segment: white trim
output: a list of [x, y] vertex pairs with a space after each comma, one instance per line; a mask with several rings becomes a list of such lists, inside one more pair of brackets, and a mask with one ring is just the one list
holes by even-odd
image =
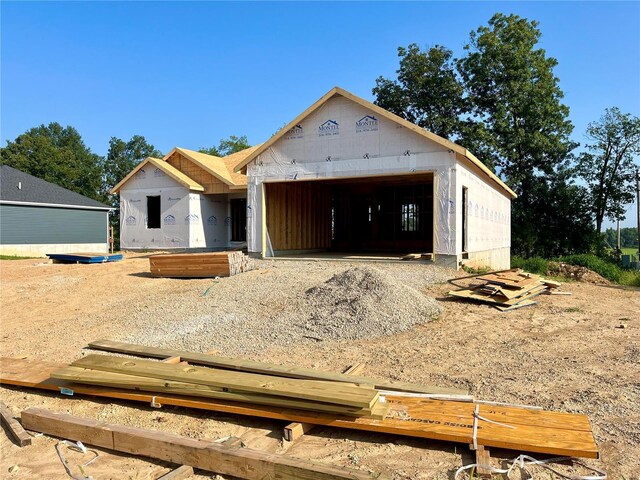
[[17, 201], [0, 200], [0, 204], [16, 205], [20, 205], [35, 206], [64, 208], [83, 209], [96, 210], [109, 211], [114, 210], [114, 208], [108, 207], [80, 206], [82, 205], [55, 204], [51, 203], [25, 202]]

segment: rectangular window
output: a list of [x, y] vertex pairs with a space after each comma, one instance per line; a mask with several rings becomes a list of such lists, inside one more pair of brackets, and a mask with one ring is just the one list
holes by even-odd
[[246, 241], [246, 226], [247, 220], [246, 216], [247, 206], [247, 199], [230, 199], [231, 213], [231, 241], [236, 242], [242, 242]]
[[418, 204], [410, 203], [412, 204], [402, 204], [401, 215], [401, 222], [403, 232], [415, 232], [419, 230]]
[[161, 196], [147, 196], [147, 229], [157, 229], [161, 228]]

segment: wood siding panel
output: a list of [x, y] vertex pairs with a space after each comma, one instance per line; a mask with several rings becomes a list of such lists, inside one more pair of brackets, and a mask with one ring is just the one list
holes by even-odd
[[181, 154], [176, 152], [166, 161], [170, 164], [195, 181], [202, 185], [206, 190], [202, 193], [209, 194], [229, 193], [229, 186]]
[[272, 183], [266, 184], [266, 201], [267, 227], [271, 240], [272, 246], [275, 251], [287, 250], [328, 249], [331, 243], [330, 232], [330, 189], [323, 184], [303, 183]]

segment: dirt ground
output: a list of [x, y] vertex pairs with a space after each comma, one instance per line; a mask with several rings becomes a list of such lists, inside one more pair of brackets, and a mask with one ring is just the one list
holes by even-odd
[[[277, 343], [244, 355], [249, 358], [336, 371], [356, 363], [366, 363], [365, 375], [467, 388], [476, 398], [532, 405], [589, 415], [601, 452], [601, 460], [586, 462], [608, 472], [609, 478], [640, 479], [640, 289], [572, 282], [562, 285], [572, 296], [540, 296], [536, 306], [503, 314], [488, 306], [458, 302], [445, 297], [451, 285], [431, 280], [420, 287], [423, 293], [437, 299], [445, 311], [439, 318], [400, 334], [345, 342], [304, 342], [295, 348]], [[204, 314], [225, 301], [215, 290], [203, 297], [212, 280], [152, 279], [148, 274], [148, 260], [141, 255], [128, 255], [123, 262], [99, 265], [60, 265], [38, 260], [0, 261], [0, 355], [69, 362], [79, 358], [86, 343], [100, 338], [123, 339], [153, 325], [161, 326], [165, 320], [154, 305], [166, 301], [168, 305], [188, 305], [191, 312]], [[323, 428], [317, 428], [294, 443], [281, 441], [283, 422], [169, 407], [155, 409], [140, 404], [89, 398], [63, 398], [56, 394], [11, 387], [0, 387], [0, 395], [16, 416], [27, 407], [38, 407], [133, 426], [161, 430], [195, 438], [216, 439], [231, 435], [240, 437], [248, 447], [359, 469], [388, 472], [396, 479], [452, 479], [457, 468], [474, 460], [465, 445]], [[0, 478], [22, 479], [45, 478], [68, 478], [54, 448], [57, 440], [44, 436], [35, 437], [31, 446], [20, 449], [0, 433]], [[266, 272], [276, 270], [274, 286], [287, 279], [299, 278], [308, 270], [327, 278], [350, 263], [288, 261], [256, 261], [257, 270], [222, 281], [246, 286], [241, 302], [251, 298], [252, 286], [265, 282]], [[95, 479], [154, 479], [170, 470], [170, 464], [99, 451], [99, 458], [82, 470]], [[384, 268], [390, 275], [412, 274], [414, 279], [435, 266], [403, 264]], [[288, 293], [273, 287], [271, 302], [259, 304], [265, 310], [279, 308], [288, 300]], [[68, 452], [71, 465], [80, 465], [91, 457]], [[193, 478], [217, 478], [208, 472], [198, 472]], [[513, 452], [491, 452], [508, 459], [517, 455]], [[146, 307], [154, 314], [143, 317]], [[221, 347], [212, 340], [211, 349]]]

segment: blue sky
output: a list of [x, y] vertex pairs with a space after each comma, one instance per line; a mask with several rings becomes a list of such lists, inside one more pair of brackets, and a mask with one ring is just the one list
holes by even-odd
[[[195, 149], [216, 144], [220, 138], [246, 134], [252, 144], [262, 142], [336, 84], [369, 100], [377, 76], [393, 76], [398, 65], [397, 47], [417, 42], [420, 46], [445, 45], [460, 55], [471, 30], [485, 24], [495, 12], [514, 13], [539, 21], [543, 36], [541, 46], [559, 61], [557, 70], [575, 128], [574, 138], [581, 143], [587, 123], [597, 119], [606, 107], [613, 106], [640, 116], [640, 2], [502, 2], [318, 3], [296, 2], [273, 3], [153, 2], [90, 2], [1, 2], [1, 144], [34, 126], [54, 121], [77, 128], [92, 151], [105, 155], [111, 135], [126, 139], [139, 133], [165, 153], [175, 145]], [[636, 223], [630, 217], [624, 224]]]

